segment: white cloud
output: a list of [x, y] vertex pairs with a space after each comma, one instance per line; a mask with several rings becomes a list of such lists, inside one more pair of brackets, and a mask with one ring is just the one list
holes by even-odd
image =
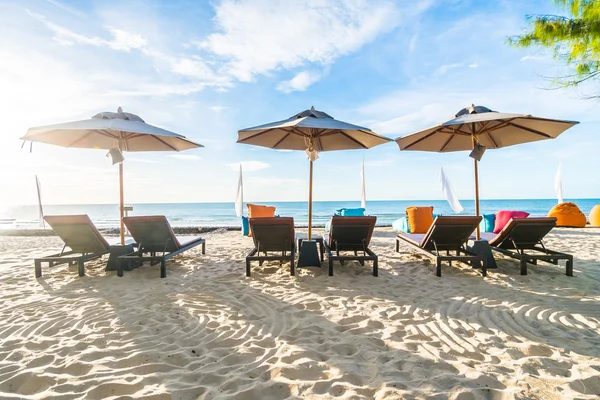
[[474, 69], [479, 67], [479, 64], [477, 63], [473, 63], [469, 65], [469, 68], [473, 68]]
[[147, 41], [143, 36], [130, 32], [115, 28], [107, 25], [106, 29], [113, 35], [111, 40], [104, 39], [96, 36], [87, 36], [73, 31], [48, 20], [42, 15], [30, 12], [29, 14], [43, 23], [49, 29], [54, 33], [53, 40], [61, 45], [68, 46], [76, 44], [81, 44], [99, 47], [103, 46], [122, 51], [129, 51], [132, 49], [139, 49], [147, 45]]
[[282, 82], [277, 86], [277, 90], [281, 91], [285, 93], [289, 93], [295, 91], [305, 91], [309, 86], [318, 81], [322, 76], [318, 73], [310, 71], [302, 71], [294, 76], [291, 80]]
[[258, 186], [277, 186], [298, 185], [304, 185], [307, 181], [303, 179], [286, 178], [272, 177], [253, 177], [247, 179], [247, 183], [251, 185]]
[[549, 58], [548, 57], [533, 55], [528, 55], [523, 57], [519, 60], [522, 62], [529, 61], [539, 62], [541, 61], [545, 61]]
[[394, 2], [390, 1], [371, 2], [366, 0], [338, 1], [332, 0], [313, 0], [289, 2], [274, 2], [270, 0], [225, 0], [215, 7], [215, 23], [221, 28], [221, 32], [209, 35], [205, 40], [193, 42], [201, 49], [208, 51], [227, 60], [223, 70], [226, 74], [245, 82], [254, 80], [255, 75], [268, 73], [281, 68], [290, 69], [310, 63], [327, 66], [341, 56], [355, 51], [384, 32], [393, 29], [400, 24], [399, 12]]
[[227, 165], [227, 166], [236, 171], [240, 169], [239, 168], [240, 164], [242, 165], [242, 169], [245, 171], [256, 171], [265, 169], [270, 168], [270, 164], [260, 161], [244, 161], [240, 163], [234, 163], [228, 164]]
[[462, 63], [451, 63], [453, 64], [448, 64], [438, 67], [434, 73], [434, 75], [439, 76], [447, 74], [447, 72], [451, 69], [453, 69], [458, 68], [462, 66]]
[[156, 164], [160, 164], [160, 162], [158, 161], [140, 158], [134, 158], [127, 156], [126, 158], [126, 162], [135, 162], [139, 163]]
[[173, 62], [172, 69], [173, 72], [186, 76], [197, 78], [206, 79], [213, 79], [214, 75], [212, 71], [205, 63], [200, 60], [196, 60], [184, 58], [177, 60]]
[[182, 154], [171, 154], [173, 155], [169, 155], [169, 157], [178, 159], [182, 160], [193, 161], [201, 160], [203, 158], [201, 157], [196, 155]]
[[219, 113], [223, 111], [228, 109], [228, 107], [224, 106], [210, 106], [207, 108], [216, 113]]

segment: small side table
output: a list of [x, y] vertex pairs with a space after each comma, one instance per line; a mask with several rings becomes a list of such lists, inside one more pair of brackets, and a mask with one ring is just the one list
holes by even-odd
[[[324, 259], [324, 244], [323, 237], [319, 236], [318, 237], [314, 237], [310, 240], [316, 241], [318, 245], [319, 249], [320, 259], [322, 262]], [[305, 234], [298, 234], [296, 235], [297, 239], [297, 248], [299, 252], [301, 251], [302, 247], [302, 242], [306, 240], [308, 240], [308, 236]]]
[[[111, 245], [109, 248], [110, 253], [109, 257], [108, 262], [105, 269], [107, 271], [117, 271], [117, 258], [120, 256], [132, 253], [134, 252], [134, 244], [126, 244], [124, 245]], [[129, 271], [137, 267], [135, 262], [124, 263], [123, 269]]]

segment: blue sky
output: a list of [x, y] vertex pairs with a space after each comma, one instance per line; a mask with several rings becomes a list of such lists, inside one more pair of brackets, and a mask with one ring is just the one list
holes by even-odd
[[[566, 198], [600, 197], [598, 103], [580, 98], [592, 88], [569, 90], [545, 90], [549, 82], [543, 78], [564, 70], [545, 50], [509, 48], [505, 37], [525, 30], [527, 14], [559, 13], [550, 1], [416, 1], [321, 0], [289, 1], [258, 0], [196, 1], [101, 1], [25, 0], [0, 2], [0, 108], [4, 115], [0, 138], [0, 161], [5, 189], [0, 204], [35, 204], [34, 174], [41, 178], [45, 203], [118, 203], [118, 172], [102, 150], [67, 149], [34, 143], [33, 153], [18, 140], [28, 127], [87, 118], [100, 111], [115, 111], [118, 105], [151, 123], [182, 134], [207, 147], [180, 153], [125, 153], [126, 203], [234, 201], [238, 163], [245, 165], [245, 201], [289, 201], [307, 199], [308, 163], [304, 152], [286, 152], [236, 144], [238, 129], [283, 119], [312, 106], [341, 120], [368, 127], [393, 139], [449, 119], [458, 110], [473, 103], [496, 110], [581, 121], [557, 139], [486, 152], [480, 166], [481, 198], [554, 198], [553, 180], [560, 161], [563, 165], [563, 190]], [[366, 151], [325, 152], [315, 164], [315, 200], [358, 200], [360, 196], [360, 163], [365, 159], [368, 199], [443, 199], [438, 182], [442, 165], [460, 199], [473, 199], [472, 161], [465, 152], [443, 154], [399, 151], [394, 142]]]

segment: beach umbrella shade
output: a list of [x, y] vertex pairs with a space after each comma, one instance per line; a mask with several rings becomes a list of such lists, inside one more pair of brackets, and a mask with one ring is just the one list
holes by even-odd
[[120, 225], [121, 243], [124, 243], [124, 226], [123, 222], [124, 210], [123, 167], [123, 157], [121, 152], [158, 151], [179, 151], [196, 148], [203, 146], [192, 141], [179, 134], [145, 123], [143, 119], [134, 114], [123, 112], [120, 106], [116, 112], [101, 112], [88, 119], [57, 124], [29, 128], [27, 132], [21, 139], [26, 141], [46, 143], [65, 147], [103, 149], [109, 150], [114, 162], [119, 164], [120, 202]]
[[287, 150], [304, 150], [309, 158], [309, 192], [308, 225], [308, 239], [311, 240], [312, 226], [312, 207], [313, 163], [318, 157], [318, 153], [324, 151], [359, 149], [368, 149], [392, 140], [379, 135], [367, 128], [337, 120], [324, 112], [316, 110], [312, 106], [311, 109], [303, 111], [287, 119], [245, 129], [238, 131], [238, 143], [255, 145], [274, 149]]
[[[474, 160], [475, 200], [476, 215], [480, 214], [479, 208], [478, 163], [486, 148], [495, 149], [525, 143], [554, 138], [579, 122], [535, 117], [527, 114], [502, 113], [493, 111], [485, 107], [472, 105], [459, 111], [452, 119], [427, 129], [395, 139], [401, 150], [413, 150], [435, 152], [450, 152], [466, 150], [471, 150], [471, 156]], [[477, 231], [477, 241], [480, 237], [480, 231], [478, 226]]]

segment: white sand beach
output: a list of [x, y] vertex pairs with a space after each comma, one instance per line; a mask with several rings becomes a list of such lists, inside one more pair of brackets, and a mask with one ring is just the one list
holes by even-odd
[[116, 272], [104, 272], [106, 258], [87, 263], [85, 278], [77, 277], [77, 266], [44, 267], [42, 279], [34, 279], [33, 259], [61, 248], [58, 237], [0, 237], [0, 399], [356, 399], [583, 399], [600, 397], [600, 229], [555, 229], [546, 240], [547, 247], [575, 254], [574, 278], [565, 277], [564, 268], [546, 264], [529, 267], [529, 276], [520, 276], [517, 261], [497, 256], [499, 268], [490, 270], [487, 279], [466, 265], [443, 266], [442, 278], [436, 277], [430, 260], [401, 246], [400, 253], [394, 252], [394, 233], [388, 228], [376, 229], [372, 248], [380, 256], [379, 277], [372, 277], [370, 267], [353, 262], [335, 266], [335, 277], [328, 277], [326, 268], [299, 269], [296, 277], [289, 276], [289, 266], [270, 263], [253, 267], [251, 279], [244, 276], [244, 258], [253, 243], [238, 232], [217, 231], [205, 235], [208, 250], [203, 257], [198, 247], [168, 262], [166, 279], [159, 279], [159, 267], [146, 265], [117, 277]]

